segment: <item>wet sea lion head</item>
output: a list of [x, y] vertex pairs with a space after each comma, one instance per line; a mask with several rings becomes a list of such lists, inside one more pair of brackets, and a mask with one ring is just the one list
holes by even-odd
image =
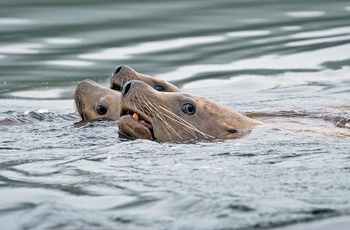
[[157, 91], [148, 85], [140, 81], [133, 80], [126, 83], [121, 92], [122, 96], [121, 100], [120, 117], [118, 124], [120, 132], [125, 135], [136, 138], [149, 139], [160, 141], [174, 141], [176, 142], [190, 140], [202, 140], [225, 139], [241, 137], [254, 127], [258, 122], [239, 113], [231, 110], [219, 104], [200, 96], [179, 92], [170, 93]]
[[121, 96], [120, 92], [115, 91], [105, 87], [103, 87], [91, 80], [84, 80], [77, 85], [75, 92], [75, 102], [77, 110], [81, 117], [83, 121], [90, 121], [98, 119], [106, 119], [115, 120], [119, 119], [119, 104]]
[[109, 79], [110, 87], [112, 89], [117, 91], [121, 91], [125, 83], [131, 80], [138, 80], [143, 82], [149, 85], [155, 89], [155, 90], [165, 92], [180, 92], [180, 89], [178, 88], [174, 85], [170, 83], [154, 77], [147, 75], [142, 74], [137, 72], [133, 69], [127, 66], [121, 66], [117, 67], [112, 73]]
[[110, 85], [110, 89], [100, 86], [92, 80], [86, 80], [82, 82], [77, 86], [75, 94], [75, 100], [77, 109], [83, 121], [89, 121], [103, 119], [109, 119], [114, 120], [119, 119], [119, 110], [118, 110], [120, 102], [120, 90], [123, 88], [124, 84], [130, 80], [139, 80], [144, 82], [158, 91], [173, 92], [181, 91], [177, 87], [165, 81], [146, 75], [138, 73], [130, 67], [124, 66], [118, 66], [109, 79]]

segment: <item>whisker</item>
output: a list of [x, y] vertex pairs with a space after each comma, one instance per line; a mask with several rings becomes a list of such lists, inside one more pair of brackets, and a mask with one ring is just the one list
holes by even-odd
[[[190, 128], [192, 130], [197, 132], [201, 134], [207, 138], [214, 138], [214, 137], [199, 130], [191, 124], [187, 122], [187, 121], [175, 114], [170, 111], [167, 109], [161, 106], [160, 107], [160, 108], [169, 113], [170, 112], [170, 114], [174, 116], [174, 117], [169, 116], [170, 119], [172, 119], [179, 124], [186, 125], [186, 127]], [[197, 137], [194, 133], [193, 135], [196, 137]], [[184, 123], [181, 123], [182, 122]]]
[[177, 123], [177, 124], [181, 125], [186, 128], [187, 128], [187, 132], [189, 132], [194, 138], [198, 138], [196, 134], [192, 131], [195, 131], [203, 135], [204, 137], [209, 138], [215, 138], [207, 134], [202, 132], [192, 125], [185, 120], [180, 117], [174, 113], [167, 109], [162, 106], [156, 102], [152, 102], [160, 107], [161, 109], [169, 114], [170, 115], [162, 114], [165, 115], [170, 119]]
[[[184, 131], [191, 135], [191, 136], [196, 139], [200, 138], [196, 135], [200, 134], [204, 137], [208, 139], [214, 139], [214, 137], [199, 130], [191, 124], [173, 112], [168, 109], [157, 101], [155, 99], [151, 94], [146, 94], [143, 92], [137, 92], [135, 96], [132, 101], [135, 109], [139, 109], [143, 113], [151, 117], [156, 121], [159, 120], [159, 123], [163, 128], [167, 134], [170, 139], [173, 140], [171, 133], [173, 133], [181, 140], [183, 140], [179, 132], [174, 129], [175, 128], [170, 125], [169, 121], [171, 121], [178, 125], [182, 127]], [[136, 107], [139, 102], [140, 106]]]
[[153, 109], [153, 115], [157, 118], [163, 122], [160, 122], [160, 123], [164, 128], [166, 130], [167, 134], [171, 140], [173, 140], [172, 137], [168, 131], [168, 128], [167, 130], [166, 126], [172, 131], [182, 140], [183, 140], [181, 136], [173, 129], [166, 120], [163, 116], [163, 115], [159, 113], [155, 107], [145, 95], [143, 94], [145, 100], [149, 106], [150, 110]]
[[196, 129], [194, 129], [186, 124], [187, 123], [182, 123], [178, 120], [175, 118], [177, 118], [176, 115], [172, 114], [170, 114], [174, 116], [172, 116], [165, 114], [164, 114], [165, 116], [178, 124], [185, 128], [186, 128], [188, 129], [183, 129], [186, 131], [191, 134], [194, 138], [197, 138], [196, 134], [192, 131]]
[[[167, 130], [165, 126], [165, 125], [176, 135], [182, 140], [184, 140], [183, 139], [179, 133], [172, 127], [164, 116], [164, 114], [159, 112], [155, 106], [156, 105], [160, 106], [159, 104], [153, 101], [153, 103], [149, 100], [150, 105], [152, 106], [155, 112], [154, 113], [156, 117], [162, 121], [161, 125]], [[168, 135], [171, 140], [172, 140], [172, 137], [168, 131], [167, 133]], [[146, 98], [148, 99], [147, 96]]]

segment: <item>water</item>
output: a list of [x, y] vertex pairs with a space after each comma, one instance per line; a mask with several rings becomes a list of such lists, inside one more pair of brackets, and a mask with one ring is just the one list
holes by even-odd
[[[0, 2], [0, 118], [13, 125], [0, 125], [0, 222], [3, 229], [231, 229], [271, 228], [333, 217], [350, 215], [350, 159], [349, 155], [350, 99], [350, 5], [348, 1], [224, 1], [184, 1], [168, 2], [152, 0], [144, 1], [68, 1], [5, 1]], [[80, 80], [90, 78], [104, 85], [110, 73], [121, 64], [127, 65], [142, 73], [153, 75], [176, 84], [185, 91], [199, 94], [268, 123], [242, 139], [208, 143], [160, 143], [142, 140], [130, 141], [118, 136], [117, 122], [100, 122], [77, 126], [73, 124], [79, 120], [72, 100], [75, 87]]]

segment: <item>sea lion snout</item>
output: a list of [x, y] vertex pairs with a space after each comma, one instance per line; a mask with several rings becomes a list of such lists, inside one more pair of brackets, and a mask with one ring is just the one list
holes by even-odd
[[77, 110], [81, 116], [83, 121], [84, 120], [86, 119], [86, 114], [85, 110], [86, 106], [86, 102], [85, 98], [86, 98], [90, 89], [90, 88], [94, 86], [94, 82], [91, 80], [88, 79], [81, 81], [76, 88], [75, 93], [75, 102]]
[[125, 97], [129, 91], [132, 84], [133, 83], [129, 81], [129, 82], [126, 83], [123, 88], [121, 93], [123, 97]]
[[160, 79], [147, 75], [136, 72], [135, 70], [127, 66], [123, 65], [122, 65], [120, 66], [119, 66], [114, 70], [109, 78], [110, 88], [113, 90], [117, 91], [121, 91], [124, 85], [127, 82], [131, 80], [138, 80], [143, 82], [155, 89], [155, 90], [165, 92], [180, 92], [180, 89], [178, 88], [174, 85], [170, 83]]
[[[138, 73], [134, 70], [128, 66], [122, 65], [120, 66], [118, 66], [112, 73], [112, 74], [109, 79], [110, 83], [110, 88], [117, 91], [121, 91], [126, 82], [133, 80], [142, 80], [139, 78], [143, 78], [147, 75], [142, 76], [144, 75]], [[149, 80], [146, 76], [146, 81]]]
[[95, 82], [94, 81], [89, 79], [84, 79], [86, 80], [82, 80], [77, 86], [76, 89], [76, 93], [80, 92], [81, 90], [86, 88], [87, 87], [91, 87], [89, 86], [94, 85], [97, 83]]
[[127, 95], [133, 86], [133, 85], [138, 84], [142, 84], [140, 85], [145, 84], [146, 86], [146, 84], [140, 81], [136, 80], [130, 80], [132, 81], [128, 81], [123, 87], [121, 92], [122, 96], [123, 97], [127, 96]]
[[124, 66], [123, 65], [118, 67], [112, 72], [112, 75], [116, 75], [119, 71], [120, 73], [120, 71]]
[[110, 77], [110, 88], [117, 91], [121, 91], [125, 83], [130, 80], [137, 79], [138, 79], [140, 74], [131, 68], [127, 66], [121, 65], [122, 66], [118, 66], [112, 73]]

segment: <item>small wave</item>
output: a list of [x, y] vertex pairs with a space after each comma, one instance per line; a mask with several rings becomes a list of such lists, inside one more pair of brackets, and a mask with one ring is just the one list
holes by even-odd
[[45, 112], [38, 110], [40, 111], [31, 111], [26, 114], [29, 116], [29, 117], [39, 121], [47, 121], [51, 122], [62, 121], [73, 121], [77, 119], [77, 118], [74, 113], [62, 113], [64, 114], [54, 112], [44, 111]]
[[78, 119], [74, 113], [63, 113], [51, 112], [47, 110], [38, 110], [36, 111], [27, 111], [23, 113], [24, 112], [9, 111], [5, 112], [6, 116], [7, 117], [1, 120], [0, 121], [0, 125], [13, 125], [28, 124], [39, 121], [51, 122], [64, 121], [74, 121]]
[[303, 18], [316, 17], [320, 17], [324, 15], [326, 13], [322, 11], [299, 11], [297, 12], [286, 12], [287, 16], [297, 18]]
[[39, 53], [39, 49], [44, 47], [44, 45], [36, 43], [25, 43], [21, 44], [17, 44], [5, 45], [0, 46], [0, 52], [6, 54], [34, 54]]
[[0, 18], [0, 25], [10, 26], [21, 25], [25, 25], [37, 23], [36, 21], [30, 19], [16, 18]]
[[328, 115], [323, 118], [326, 120], [331, 121], [333, 122], [335, 126], [342, 128], [350, 129], [350, 117], [346, 117], [330, 115]]
[[1, 147], [0, 145], [0, 150], [20, 150], [20, 148], [6, 147]]
[[198, 37], [180, 38], [175, 39], [160, 41], [152, 41], [141, 43], [135, 46], [121, 47], [109, 48], [99, 51], [96, 53], [92, 53], [82, 54], [78, 57], [82, 59], [97, 60], [115, 60], [130, 59], [133, 55], [140, 54], [144, 54], [152, 52], [159, 52], [168, 50], [177, 49], [190, 46], [201, 45], [203, 44], [220, 42], [226, 39], [222, 36], [196, 36]]

